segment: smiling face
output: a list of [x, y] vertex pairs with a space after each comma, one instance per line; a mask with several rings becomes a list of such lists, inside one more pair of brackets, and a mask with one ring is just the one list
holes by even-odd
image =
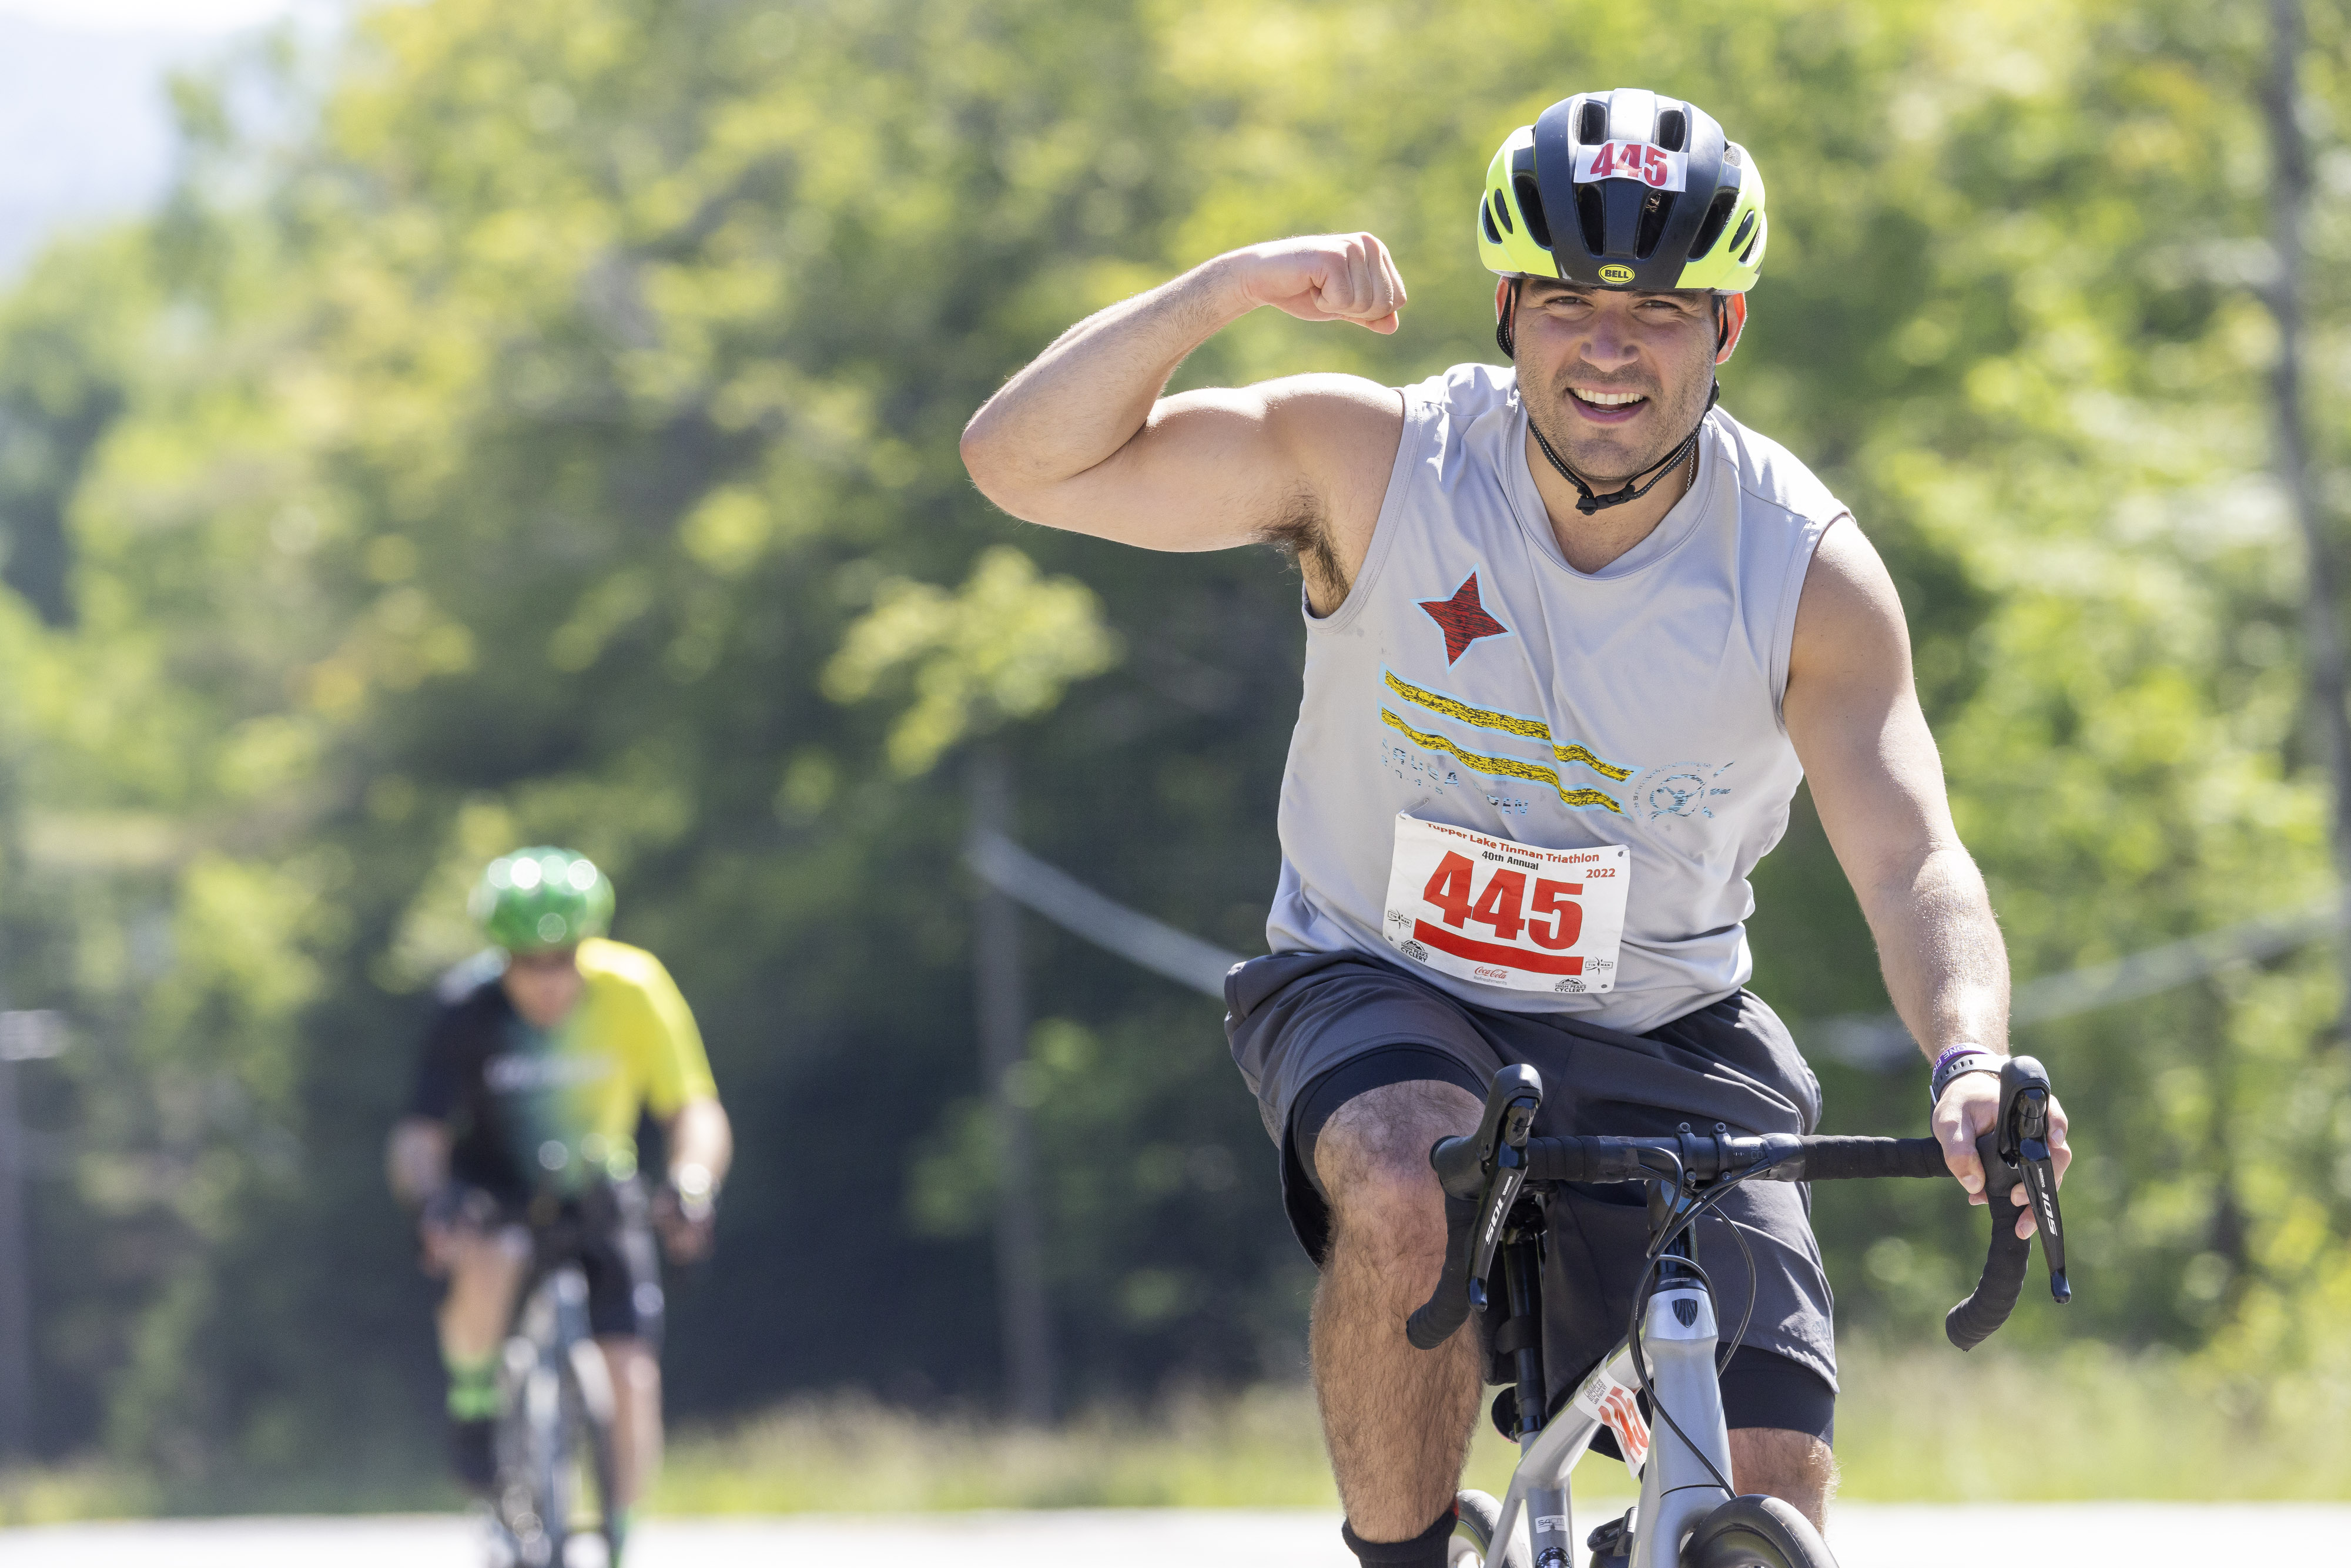
[[[1653, 293], [1593, 288], [1543, 277], [1522, 278], [1512, 329], [1521, 396], [1532, 423], [1557, 454], [1597, 489], [1608, 489], [1648, 472], [1667, 458], [1697, 424], [1706, 410], [1716, 360], [1717, 330], [1713, 296], [1704, 289]], [[1507, 277], [1498, 296], [1498, 308], [1509, 309]]]

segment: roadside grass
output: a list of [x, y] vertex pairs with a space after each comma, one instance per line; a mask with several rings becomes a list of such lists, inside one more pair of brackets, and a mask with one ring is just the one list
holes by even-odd
[[[653, 1509], [673, 1515], [820, 1511], [918, 1511], [983, 1508], [1130, 1507], [1337, 1507], [1311, 1394], [1301, 1386], [1264, 1386], [1234, 1396], [1178, 1396], [1148, 1409], [1098, 1409], [1054, 1429], [1011, 1428], [966, 1416], [918, 1415], [854, 1396], [795, 1403], [735, 1427], [692, 1428], [674, 1437]], [[1482, 1419], [1466, 1483], [1499, 1493], [1506, 1485], [1516, 1451]], [[1597, 1497], [1633, 1494], [1629, 1477], [1614, 1461], [1591, 1460], [1578, 1469], [1579, 1489]]]
[[2092, 1500], [2199, 1501], [2351, 1500], [2351, 1372], [2341, 1366], [2296, 1370], [2264, 1382], [2228, 1375], [2207, 1362], [2166, 1353], [2125, 1354], [2094, 1343], [2031, 1357], [1958, 1354], [1940, 1344], [1896, 1350], [1849, 1342], [1839, 1350], [1846, 1397], [1840, 1401], [1836, 1446], [1845, 1498], [1881, 1501], [2065, 1501]]
[[[1846, 1396], [1837, 1412], [1841, 1497], [1861, 1501], [2351, 1500], [2351, 1377], [2306, 1373], [2266, 1385], [2232, 1380], [2188, 1357], [2085, 1346], [2055, 1355], [1960, 1354], [1941, 1344], [1894, 1348], [1850, 1341], [1841, 1351]], [[690, 1428], [677, 1437], [653, 1506], [663, 1513], [913, 1511], [1083, 1506], [1335, 1507], [1311, 1393], [1301, 1387], [1268, 1386], [1227, 1398], [1181, 1397], [1145, 1411], [1097, 1410], [1050, 1431], [1015, 1430], [963, 1416], [928, 1417], [854, 1398], [795, 1403], [735, 1427]], [[1574, 1475], [1587, 1513], [1631, 1499], [1635, 1483], [1616, 1461], [1587, 1458]], [[1481, 1418], [1465, 1484], [1500, 1493], [1515, 1451]]]
[[133, 1473], [99, 1461], [85, 1461], [55, 1466], [0, 1468], [0, 1527], [62, 1523], [91, 1519], [152, 1517], [162, 1511], [158, 1489]]
[[[2302, 1371], [2266, 1383], [2228, 1376], [2202, 1360], [2085, 1345], [2056, 1354], [2019, 1355], [1847, 1341], [1836, 1444], [1845, 1499], [1868, 1501], [2351, 1500], [2351, 1370]], [[1146, 1406], [1093, 1408], [1052, 1429], [1012, 1428], [969, 1412], [917, 1413], [852, 1396], [800, 1400], [738, 1423], [688, 1425], [676, 1432], [651, 1511], [668, 1515], [896, 1511], [1076, 1507], [1336, 1507], [1311, 1395], [1301, 1386], [1269, 1385], [1229, 1396], [1176, 1396]], [[189, 1513], [455, 1509], [456, 1491], [419, 1473], [405, 1488], [343, 1474], [246, 1476], [193, 1498], [125, 1468], [94, 1461], [0, 1470], [0, 1526]], [[1634, 1488], [1621, 1464], [1594, 1458], [1575, 1472], [1581, 1513], [1594, 1519], [1624, 1506]], [[1466, 1484], [1502, 1491], [1515, 1452], [1481, 1416]]]

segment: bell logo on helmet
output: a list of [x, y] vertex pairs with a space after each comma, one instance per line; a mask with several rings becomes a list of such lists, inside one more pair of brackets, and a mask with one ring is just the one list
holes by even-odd
[[1635, 279], [1635, 269], [1625, 265], [1611, 263], [1599, 267], [1599, 276], [1604, 282], [1614, 285], [1629, 285]]

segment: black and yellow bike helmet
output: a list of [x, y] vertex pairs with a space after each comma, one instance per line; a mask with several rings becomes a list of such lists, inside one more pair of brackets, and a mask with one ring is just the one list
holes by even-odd
[[1563, 99], [1508, 138], [1491, 161], [1477, 223], [1481, 261], [1493, 273], [1556, 278], [1590, 287], [1655, 291], [1692, 288], [1742, 294], [1757, 282], [1768, 242], [1764, 183], [1752, 158], [1710, 116], [1692, 104], [1635, 88]]

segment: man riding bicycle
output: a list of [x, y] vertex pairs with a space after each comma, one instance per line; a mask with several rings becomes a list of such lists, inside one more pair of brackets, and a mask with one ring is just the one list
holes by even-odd
[[[1447, 1233], [1430, 1145], [1476, 1128], [1487, 1083], [1506, 1063], [1531, 1064], [1553, 1088], [1539, 1118], [1545, 1134], [1669, 1133], [1685, 1122], [1754, 1134], [1810, 1131], [1820, 1087], [1777, 1016], [1749, 989], [1750, 871], [1782, 832], [1804, 779], [1878, 943], [1887, 990], [1933, 1066], [1933, 1128], [1970, 1202], [1985, 1202], [1974, 1139], [1994, 1118], [2007, 1028], [2007, 962], [1982, 881], [1954, 829], [1893, 582], [1852, 515], [1799, 461], [1715, 405], [1767, 247], [1763, 181], [1753, 159], [1698, 107], [1636, 89], [1563, 99], [1497, 152], [1473, 214], [1509, 369], [1466, 364], [1403, 390], [1332, 374], [1163, 396], [1175, 368], [1211, 335], [1258, 307], [1395, 332], [1407, 295], [1389, 252], [1369, 234], [1276, 240], [1231, 252], [1076, 325], [993, 397], [966, 430], [964, 457], [981, 490], [1017, 517], [1156, 549], [1199, 550], [1271, 541], [1294, 555], [1304, 579], [1305, 692], [1280, 796], [1282, 868], [1263, 956], [1228, 977], [1228, 1033], [1277, 1145], [1291, 1223], [1322, 1270], [1312, 1314], [1312, 1367], [1353, 1549], [1366, 1564], [1443, 1564], [1482, 1370], [1474, 1334], [1419, 1354], [1403, 1331], [1439, 1273]], [[1753, 1289], [1726, 1281], [1725, 1321], [1749, 1324], [1720, 1378], [1738, 1490], [1782, 1497], [1819, 1525], [1834, 1477], [1831, 1300], [1801, 1186], [1754, 1183], [1720, 1206], [1753, 1248]], [[1614, 1185], [1565, 1192], [1546, 1264], [1549, 1360], [1569, 1388], [1620, 1336], [1642, 1264], [1646, 1215]]]
[[[494, 1484], [498, 1354], [533, 1263], [533, 1234], [561, 1220], [583, 1227], [593, 1239], [579, 1260], [589, 1286], [588, 1319], [605, 1358], [613, 1394], [614, 1512], [622, 1519], [658, 1469], [662, 1442], [658, 1352], [664, 1305], [651, 1235], [657, 1228], [673, 1260], [693, 1260], [709, 1250], [716, 1195], [732, 1156], [732, 1136], [693, 1016], [667, 971], [652, 954], [606, 938], [615, 902], [611, 883], [590, 862], [564, 849], [523, 848], [491, 862], [474, 894], [471, 910], [495, 947], [446, 977], [423, 1047], [413, 1099], [391, 1134], [388, 1161], [394, 1195], [419, 1211], [423, 1268], [449, 1281], [437, 1322], [448, 1382], [453, 1466], [468, 1487], [486, 1493]], [[646, 1112], [663, 1127], [667, 1181], [650, 1201], [639, 1177], [636, 1131]]]

